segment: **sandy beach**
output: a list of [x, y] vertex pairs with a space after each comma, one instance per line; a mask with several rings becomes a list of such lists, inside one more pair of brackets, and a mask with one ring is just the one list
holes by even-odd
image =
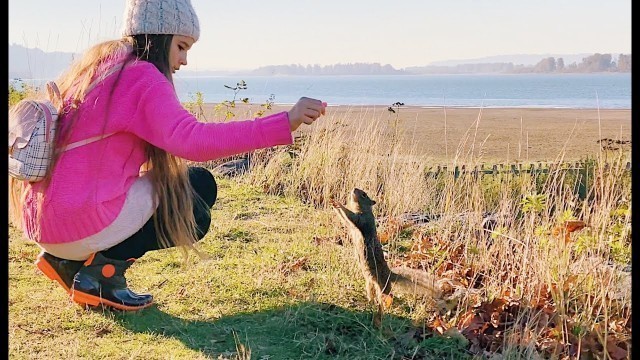
[[[472, 150], [475, 158], [479, 155], [488, 162], [504, 162], [553, 161], [562, 156], [569, 161], [578, 160], [588, 156], [596, 156], [601, 148], [600, 139], [631, 141], [631, 109], [558, 109], [536, 108], [429, 108], [403, 106], [395, 109], [396, 113], [388, 112], [388, 106], [358, 106], [328, 106], [326, 116], [317, 121], [341, 120], [346, 124], [358, 121], [378, 121], [390, 125], [397, 118], [405, 136], [411, 136], [411, 142], [418, 153], [426, 155], [436, 162], [447, 162], [453, 159], [459, 149], [459, 157], [466, 157]], [[235, 108], [236, 118], [251, 118], [250, 114], [260, 109], [260, 104], [254, 104], [245, 109]], [[221, 118], [213, 115], [213, 103], [204, 107], [208, 119]], [[290, 109], [290, 106], [274, 106], [267, 114]], [[630, 143], [621, 145], [625, 149], [630, 149]]]

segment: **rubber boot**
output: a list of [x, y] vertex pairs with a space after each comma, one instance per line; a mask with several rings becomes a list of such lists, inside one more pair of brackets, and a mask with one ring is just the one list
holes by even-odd
[[124, 275], [127, 269], [134, 263], [135, 259], [121, 260], [110, 259], [105, 257], [99, 252], [94, 254], [87, 260], [74, 277], [74, 281], [71, 293], [71, 297], [74, 302], [94, 306], [101, 305], [127, 311], [133, 311], [145, 308], [153, 304], [153, 296], [149, 294], [136, 294], [127, 287], [127, 282]]
[[70, 294], [74, 279], [74, 277], [79, 270], [83, 265], [84, 261], [78, 261], [59, 258], [43, 251], [38, 256], [35, 262], [36, 266], [50, 279], [56, 281]]

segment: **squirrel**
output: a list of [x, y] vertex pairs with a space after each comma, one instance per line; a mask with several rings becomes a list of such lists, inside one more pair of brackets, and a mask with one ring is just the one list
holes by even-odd
[[398, 267], [390, 268], [385, 260], [382, 246], [377, 235], [375, 219], [372, 207], [377, 202], [370, 198], [362, 189], [354, 188], [348, 198], [346, 207], [332, 198], [332, 204], [334, 209], [341, 221], [346, 227], [351, 238], [355, 256], [365, 279], [366, 296], [369, 302], [375, 302], [381, 315], [386, 297], [391, 296], [395, 293], [410, 295], [429, 296], [433, 298], [441, 297], [441, 291], [436, 284], [436, 281], [423, 271], [405, 267]]

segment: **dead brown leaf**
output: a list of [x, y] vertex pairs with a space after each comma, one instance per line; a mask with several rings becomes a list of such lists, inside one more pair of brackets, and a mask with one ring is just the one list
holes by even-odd
[[381, 297], [382, 305], [384, 309], [388, 309], [392, 306], [393, 300], [393, 296], [392, 294], [386, 295], [388, 294], [382, 294]]
[[343, 240], [341, 236], [320, 236], [314, 235], [312, 240], [315, 245], [319, 245], [327, 243], [330, 244], [343, 245]]
[[628, 351], [619, 346], [616, 340], [611, 338], [610, 337], [607, 341], [607, 346], [606, 348], [607, 352], [611, 358], [611, 359], [616, 360], [621, 360], [629, 358], [628, 357]]
[[297, 259], [291, 260], [287, 262], [283, 263], [278, 266], [278, 270], [284, 274], [284, 275], [288, 275], [296, 271], [303, 269], [307, 263], [308, 259], [306, 256], [304, 256]]

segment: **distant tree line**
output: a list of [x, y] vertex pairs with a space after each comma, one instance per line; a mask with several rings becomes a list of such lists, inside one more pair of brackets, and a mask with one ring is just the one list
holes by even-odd
[[611, 54], [601, 54], [598, 53], [582, 59], [582, 63], [576, 64], [575, 62], [570, 64], [565, 64], [562, 58], [557, 58], [549, 57], [543, 59], [535, 65], [531, 67], [515, 68], [514, 72], [549, 73], [579, 73], [602, 72], [631, 72], [631, 54], [626, 55], [621, 53], [618, 57], [617, 62], [613, 60]]
[[617, 61], [614, 61], [611, 54], [602, 54], [596, 53], [596, 54], [583, 58], [581, 63], [573, 62], [567, 65], [562, 57], [556, 58], [552, 57], [544, 58], [534, 65], [530, 66], [522, 65], [515, 65], [511, 62], [507, 63], [490, 63], [462, 64], [454, 66], [435, 66], [413, 67], [404, 69], [412, 74], [453, 74], [480, 73], [581, 73], [604, 72], [631, 72], [631, 54], [619, 54]]
[[445, 74], [496, 73], [582, 73], [605, 72], [631, 72], [631, 54], [620, 54], [617, 60], [613, 59], [611, 54], [601, 54], [597, 53], [582, 59], [580, 63], [573, 62], [567, 65], [562, 57], [555, 58], [551, 57], [544, 58], [534, 65], [515, 65], [511, 62], [481, 63], [461, 64], [453, 66], [431, 66], [409, 67], [402, 69], [396, 69], [389, 64], [383, 65], [379, 63], [351, 63], [322, 66], [318, 65], [303, 65], [297, 64], [264, 66], [252, 71], [252, 75], [380, 75]]
[[497, 62], [499, 63], [479, 63], [461, 64], [453, 66], [431, 66], [409, 67], [404, 69], [411, 74], [459, 74], [482, 73], [509, 73], [514, 72], [517, 67], [522, 65], [516, 66], [512, 63]]
[[259, 75], [272, 75], [276, 74], [283, 75], [382, 75], [407, 74], [404, 70], [399, 70], [388, 64], [382, 65], [379, 63], [348, 63], [344, 64], [341, 63], [327, 66], [313, 65], [303, 65], [297, 64], [264, 66], [257, 69], [253, 70], [252, 74]]

